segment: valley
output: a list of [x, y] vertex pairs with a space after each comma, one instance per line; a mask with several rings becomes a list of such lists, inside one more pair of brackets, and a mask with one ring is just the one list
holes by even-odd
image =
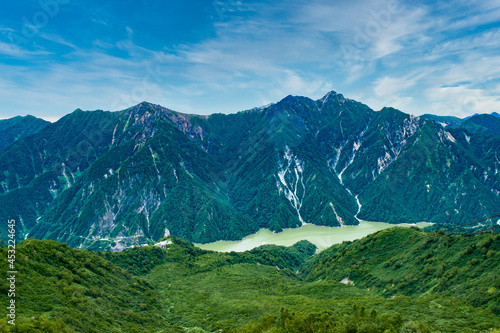
[[3, 2], [0, 16], [0, 263], [0, 333], [500, 333], [500, 1], [318, 0], [105, 1], [27, 0]]

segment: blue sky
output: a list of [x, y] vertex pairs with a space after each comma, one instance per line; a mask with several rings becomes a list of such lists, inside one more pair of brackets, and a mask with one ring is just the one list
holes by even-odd
[[311, 0], [256, 1], [237, 0], [177, 1], [146, 0], [132, 1], [24, 0], [5, 2], [0, 15], [0, 118], [30, 114], [53, 121], [77, 108], [88, 109], [121, 110], [144, 100], [186, 113], [208, 114], [217, 112], [230, 113], [275, 102], [290, 94], [318, 99], [332, 89], [377, 110], [389, 105], [415, 115], [430, 113], [463, 117], [476, 113], [500, 112], [500, 4], [497, 0], [469, 1], [359, 1]]

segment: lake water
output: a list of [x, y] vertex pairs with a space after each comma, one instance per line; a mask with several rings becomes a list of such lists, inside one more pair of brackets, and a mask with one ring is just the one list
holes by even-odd
[[[397, 225], [379, 222], [374, 222], [360, 221], [360, 224], [356, 226], [328, 227], [307, 224], [299, 228], [287, 229], [279, 233], [274, 233], [267, 229], [261, 229], [255, 234], [250, 235], [239, 241], [218, 241], [213, 243], [203, 244], [194, 244], [198, 247], [207, 250], [222, 252], [229, 252], [233, 251], [240, 252], [252, 249], [259, 246], [267, 244], [272, 244], [286, 246], [290, 246], [301, 240], [307, 240], [316, 245], [319, 251], [321, 251], [335, 244], [362, 238], [377, 231], [396, 226], [409, 227], [416, 224], [399, 224]], [[421, 228], [431, 225], [430, 223], [421, 222], [415, 225]]]

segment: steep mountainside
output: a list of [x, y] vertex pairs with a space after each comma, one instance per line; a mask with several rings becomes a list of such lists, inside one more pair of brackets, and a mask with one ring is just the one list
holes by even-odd
[[20, 139], [0, 153], [0, 216], [5, 221], [16, 218], [17, 236], [23, 238], [41, 218], [55, 198], [67, 189], [71, 188], [89, 166], [110, 148], [110, 138], [113, 130], [112, 123], [117, 114], [102, 111], [88, 112], [78, 110], [55, 123], [50, 124], [36, 134]]
[[29, 115], [24, 117], [18, 116], [13, 118], [0, 120], [0, 151], [4, 150], [7, 147], [19, 139], [36, 133], [46, 127], [50, 122]]
[[459, 117], [447, 116], [440, 116], [429, 114], [425, 114], [420, 116], [420, 118], [425, 119], [431, 120], [435, 121], [439, 123], [444, 127], [450, 126], [452, 127], [456, 127], [460, 125], [465, 119], [457, 118]]
[[135, 244], [149, 243], [170, 233], [197, 242], [209, 242], [221, 239], [239, 239], [264, 227], [276, 231], [309, 223], [330, 226], [353, 225], [360, 219], [397, 223], [426, 221], [444, 224], [456, 224], [494, 214], [500, 205], [499, 153], [500, 137], [473, 133], [461, 128], [447, 129], [433, 121], [414, 117], [390, 107], [376, 112], [365, 105], [332, 92], [317, 101], [304, 97], [288, 96], [276, 104], [235, 114], [202, 116], [183, 114], [146, 102], [119, 112], [77, 110], [33, 135], [17, 141], [0, 154], [0, 219], [18, 219], [19, 237], [47, 238], [65, 242], [74, 247], [118, 249]]
[[500, 135], [500, 117], [494, 115], [485, 114], [481, 115], [478, 115], [470, 118], [461, 123], [459, 127], [464, 129], [471, 133], [479, 133], [487, 135]]

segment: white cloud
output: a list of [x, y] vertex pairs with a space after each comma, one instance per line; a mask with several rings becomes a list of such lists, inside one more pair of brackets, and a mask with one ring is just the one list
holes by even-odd
[[8, 43], [5, 43], [0, 41], [0, 54], [15, 58], [26, 58], [40, 56], [48, 55], [51, 53], [43, 50], [31, 51], [16, 45]]
[[476, 82], [485, 82], [492, 81], [500, 76], [500, 56], [487, 57], [480, 53], [471, 53], [460, 61], [447, 65], [445, 70], [440, 80], [441, 85], [451, 85], [457, 82], [471, 81]]
[[[355, 96], [372, 107], [393, 106], [412, 113], [434, 113], [467, 112], [467, 108], [454, 106], [461, 97], [472, 95], [478, 102], [470, 103], [470, 112], [483, 108], [497, 108], [498, 84], [493, 82], [500, 78], [499, 27], [480, 32], [476, 26], [499, 21], [500, 13], [497, 1], [414, 3], [393, 0], [377, 1], [286, 0], [278, 2], [231, 2], [223, 18], [214, 17], [211, 31], [202, 33], [206, 37], [195, 43], [181, 43], [166, 49], [149, 49], [137, 44], [140, 39], [137, 28], [131, 24], [121, 28], [128, 36], [127, 40], [117, 41], [94, 35], [93, 49], [88, 50], [72, 40], [66, 40], [59, 35], [42, 32], [38, 37], [72, 49], [56, 55], [58, 60], [44, 63], [43, 55], [52, 55], [43, 50], [33, 51], [0, 42], [0, 55], [25, 60], [25, 65], [16, 67], [1, 65], [0, 85], [10, 88], [0, 93], [4, 106], [13, 106], [12, 110], [39, 109], [49, 112], [55, 108], [67, 111], [80, 107], [86, 109], [102, 108], [109, 109], [122, 108], [146, 100], [185, 112], [231, 112], [278, 100], [289, 94], [319, 98], [330, 89]], [[0, 33], [9, 34], [9, 28], [0, 27]], [[123, 56], [110, 56], [115, 51]], [[113, 21], [111, 14], [106, 24]]]
[[128, 26], [124, 27], [126, 28], [126, 31], [129, 38], [131, 38], [134, 33], [132, 29]]
[[312, 98], [316, 97], [318, 98], [324, 95], [327, 91], [331, 91], [332, 87], [330, 83], [323, 81], [319, 79], [309, 78], [305, 78], [294, 72], [289, 70], [283, 71], [283, 75], [279, 78], [275, 90], [274, 95], [281, 96], [285, 96], [289, 94], [296, 95], [307, 96]]
[[407, 76], [405, 77], [399, 78], [384, 76], [384, 77], [377, 79], [374, 87], [374, 91], [377, 96], [381, 96], [394, 95], [415, 85], [416, 83], [416, 79], [411, 79]]
[[74, 49], [78, 49], [77, 48], [74, 44], [69, 42], [62, 37], [58, 35], [49, 33], [41, 32], [40, 32], [38, 36], [41, 38], [51, 41], [58, 44], [63, 45], [70, 47]]
[[380, 110], [384, 107], [393, 107], [402, 111], [406, 113], [419, 114], [412, 111], [412, 105], [415, 101], [413, 97], [409, 96], [389, 95], [381, 96], [377, 98], [371, 97], [364, 97], [362, 102], [370, 107], [375, 110]]
[[20, 114], [30, 113], [37, 116], [53, 120], [54, 109], [58, 109], [63, 115], [77, 108], [90, 110], [97, 109], [117, 110], [125, 108], [145, 100], [156, 102], [165, 102], [161, 85], [166, 80], [165, 73], [161, 72], [162, 67], [157, 67], [154, 59], [136, 59], [126, 60], [99, 53], [80, 51], [72, 53], [76, 61], [66, 64], [51, 64], [41, 68], [34, 69], [30, 66], [16, 66], [0, 65], [0, 71], [3, 75], [0, 79], [0, 97], [4, 110], [8, 105], [8, 111]]
[[432, 25], [433, 23], [426, 20], [428, 14], [426, 10], [422, 8], [417, 8], [415, 9], [401, 9], [401, 13], [395, 16], [386, 26], [380, 25], [378, 34], [374, 36], [373, 41], [373, 58], [381, 58], [395, 53], [406, 47], [415, 48], [420, 46], [430, 39], [424, 34]]
[[456, 87], [447, 87], [431, 88], [426, 90], [426, 94], [430, 101], [430, 113], [434, 113], [448, 115], [453, 115], [463, 117], [476, 113], [485, 113], [498, 112], [500, 109], [500, 97], [489, 95], [488, 92], [482, 89], [474, 89], [463, 86], [458, 86]]
[[480, 1], [475, 4], [467, 4], [467, 6], [457, 7], [462, 10], [457, 13], [452, 13], [455, 15], [450, 15], [449, 20], [443, 22], [442, 30], [455, 31], [468, 28], [473, 28], [491, 23], [498, 22], [500, 15], [500, 7], [497, 1], [493, 1], [497, 3], [496, 4], [486, 1]]

